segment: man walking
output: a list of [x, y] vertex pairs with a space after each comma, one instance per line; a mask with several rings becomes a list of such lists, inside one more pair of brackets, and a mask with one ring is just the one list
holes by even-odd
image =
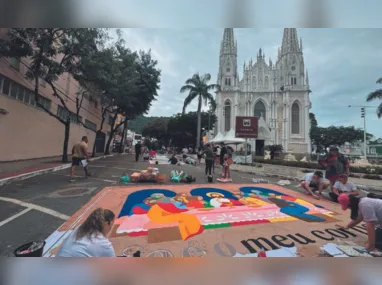
[[73, 177], [74, 175], [74, 170], [76, 166], [82, 165], [84, 169], [86, 177], [90, 176], [87, 165], [89, 161], [88, 148], [88, 140], [87, 136], [83, 136], [81, 142], [78, 143], [73, 146], [72, 151], [72, 164], [70, 174], [70, 178], [69, 182], [73, 182], [75, 181]]
[[142, 146], [139, 140], [135, 145], [135, 158], [136, 162], [138, 162], [140, 154], [141, 154], [141, 148]]

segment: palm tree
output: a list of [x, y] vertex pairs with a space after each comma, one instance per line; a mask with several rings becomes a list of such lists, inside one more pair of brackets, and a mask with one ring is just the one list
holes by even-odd
[[[382, 100], [382, 89], [378, 89], [373, 92], [370, 93], [367, 97], [367, 102], [378, 99]], [[377, 114], [378, 118], [381, 118], [382, 116], [382, 102], [377, 108]], [[382, 78], [379, 78], [376, 83], [378, 84], [382, 84]]]
[[189, 91], [188, 95], [185, 99], [182, 114], [184, 114], [187, 106], [196, 98], [198, 99], [197, 120], [197, 135], [196, 148], [199, 148], [200, 144], [201, 128], [201, 116], [202, 100], [206, 106], [209, 101], [212, 111], [215, 111], [216, 107], [216, 102], [213, 95], [209, 92], [214, 90], [218, 91], [220, 90], [220, 86], [216, 84], [208, 84], [211, 79], [211, 74], [205, 74], [201, 76], [196, 72], [191, 78], [187, 79], [184, 86], [180, 90], [181, 94], [182, 93]]

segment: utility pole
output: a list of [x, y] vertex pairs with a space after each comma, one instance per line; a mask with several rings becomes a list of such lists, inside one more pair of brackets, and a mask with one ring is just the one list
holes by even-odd
[[367, 140], [366, 123], [366, 108], [375, 108], [378, 106], [364, 106], [366, 105], [358, 106], [350, 105], [347, 107], [360, 107], [361, 109], [361, 118], [363, 118], [364, 124], [364, 156], [367, 161], [367, 151], [366, 153], [367, 147]]
[[366, 138], [367, 137], [366, 132], [366, 116], [365, 109], [366, 111], [365, 107], [361, 107], [361, 118], [363, 118], [364, 124], [364, 154], [366, 161], [367, 159], [367, 155], [366, 148], [367, 150], [366, 145], [367, 145]]

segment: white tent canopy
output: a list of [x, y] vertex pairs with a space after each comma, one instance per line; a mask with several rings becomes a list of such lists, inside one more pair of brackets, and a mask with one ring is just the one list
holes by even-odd
[[223, 136], [221, 132], [220, 132], [210, 141], [208, 142], [211, 142], [218, 143], [223, 141]]
[[221, 140], [222, 141], [226, 144], [240, 144], [245, 142], [245, 140], [241, 138], [236, 138], [235, 135], [235, 131], [232, 127], [230, 130]]

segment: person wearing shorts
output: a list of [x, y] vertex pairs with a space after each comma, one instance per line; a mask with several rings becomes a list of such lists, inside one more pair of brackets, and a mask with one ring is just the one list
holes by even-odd
[[[87, 136], [83, 136], [81, 142], [78, 143], [73, 146], [72, 151], [72, 164], [70, 172], [70, 178], [69, 182], [74, 182], [74, 171], [76, 167], [77, 166], [82, 165], [82, 161], [85, 160], [87, 164], [89, 160], [88, 150], [87, 152], [88, 147], [87, 142], [88, 144], [88, 140]], [[90, 176], [87, 165], [83, 167], [85, 172], [86, 178]]]

